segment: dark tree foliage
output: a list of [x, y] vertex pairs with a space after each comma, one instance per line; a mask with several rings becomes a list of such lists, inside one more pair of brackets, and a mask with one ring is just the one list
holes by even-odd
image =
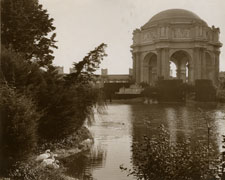
[[1, 138], [2, 136], [0, 147], [1, 156], [0, 163], [1, 161], [0, 170], [1, 168], [0, 174], [2, 174], [4, 170], [7, 170], [12, 164], [16, 160], [20, 160], [28, 157], [29, 155], [36, 146], [37, 140], [37, 123], [41, 116], [41, 114], [36, 111], [36, 107], [33, 101], [28, 97], [17, 92], [12, 88], [5, 84], [1, 83], [0, 90], [0, 109], [1, 117], [0, 121], [1, 127]]
[[153, 86], [149, 86], [145, 87], [141, 94], [142, 94], [142, 96], [149, 98], [157, 99], [158, 97], [158, 95], [159, 91], [157, 87]]
[[[86, 64], [79, 70], [80, 74], [76, 74], [77, 79], [65, 80], [62, 75], [58, 75], [56, 68], [52, 66], [48, 66], [48, 69], [42, 70], [37, 63], [24, 61], [23, 56], [17, 53], [14, 53], [6, 49], [4, 49], [1, 55], [1, 64], [3, 76], [6, 82], [11, 86], [16, 88], [18, 92], [28, 95], [34, 99], [37, 105], [37, 110], [43, 114], [38, 123], [38, 134], [39, 140], [50, 140], [52, 141], [68, 137], [82, 126], [86, 118], [92, 114], [92, 110], [99, 98], [99, 91], [92, 86], [90, 81], [92, 78], [91, 74], [96, 70], [104, 53], [103, 45], [100, 45], [100, 48], [96, 48], [96, 50], [92, 52], [88, 62], [91, 68], [87, 68]], [[85, 62], [87, 62], [87, 57], [85, 57]], [[69, 75], [67, 76], [74, 77]]]
[[18, 92], [23, 93], [29, 94], [36, 99], [37, 95], [36, 95], [39, 91], [39, 90], [43, 88], [46, 84], [44, 80], [44, 71], [42, 71], [37, 63], [30, 63], [24, 60], [24, 56], [18, 53], [16, 53], [10, 50], [8, 50], [3, 47], [2, 46], [1, 61], [1, 72], [3, 76], [3, 80], [7, 82], [7, 84], [11, 86], [16, 88]]
[[65, 78], [67, 84], [82, 83], [89, 83], [92, 79], [94, 77], [93, 74], [99, 67], [99, 65], [105, 56], [107, 56], [105, 52], [105, 47], [106, 49], [107, 45], [103, 43], [101, 44], [93, 50], [88, 53], [89, 54], [82, 59], [84, 60], [77, 62], [79, 63], [74, 62], [73, 67], [75, 72], [67, 75]]
[[47, 103], [45, 107], [45, 112], [44, 116], [40, 119], [38, 131], [39, 131], [39, 136], [43, 139], [53, 140], [58, 140], [67, 137], [75, 132], [82, 126], [84, 122], [88, 115], [90, 115], [93, 106], [96, 101], [95, 100], [96, 95], [91, 87], [79, 85], [79, 86], [74, 85], [68, 88], [64, 88], [63, 86], [57, 86], [56, 88], [52, 88], [47, 94], [44, 94], [46, 98]]
[[47, 11], [42, 9], [42, 5], [39, 5], [38, 0], [3, 0], [1, 6], [2, 19], [1, 26], [2, 48], [0, 70], [1, 79], [0, 83], [4, 84], [6, 88], [1, 89], [0, 109], [1, 113], [0, 130], [0, 143], [1, 143], [0, 156], [15, 161], [18, 155], [24, 157], [31, 152], [37, 143], [52, 142], [66, 138], [76, 132], [83, 124], [86, 118], [92, 115], [92, 110], [99, 98], [99, 92], [93, 86], [91, 82], [93, 79], [93, 72], [98, 68], [100, 63], [105, 55], [105, 49], [106, 45], [102, 44], [92, 51], [81, 61], [73, 64], [76, 72], [65, 77], [57, 73], [57, 69], [52, 65], [53, 55], [52, 48], [56, 48], [55, 43], [55, 34], [49, 35], [55, 28], [53, 25], [53, 19], [49, 18]]
[[222, 180], [224, 180], [225, 178], [225, 135], [223, 135], [223, 139], [222, 144], [223, 142], [222, 149], [223, 149], [221, 155], [221, 171], [220, 175]]
[[57, 48], [55, 45], [55, 38], [56, 34], [54, 33], [50, 35], [50, 33], [56, 29], [53, 25], [53, 19], [48, 16], [47, 10], [43, 9], [42, 5], [39, 4], [38, 0], [1, 0], [1, 42], [7, 49], [11, 48], [18, 52], [23, 53], [26, 60], [31, 61], [36, 61], [41, 66], [47, 65], [51, 64], [54, 57], [52, 54], [53, 52], [52, 48]]
[[100, 91], [94, 88], [91, 83], [91, 80], [93, 80], [93, 72], [98, 68], [100, 63], [104, 56], [106, 56], [105, 51], [106, 44], [102, 44], [86, 55], [83, 60], [77, 63], [74, 63], [75, 73], [69, 74], [62, 78], [58, 77], [58, 76], [55, 72], [54, 68], [48, 70], [45, 74], [45, 80], [47, 85], [46, 90], [40, 91], [39, 100], [39, 104], [44, 108], [46, 113], [44, 115], [41, 119], [39, 125], [39, 132], [40, 136], [44, 139], [61, 139], [66, 137], [70, 135], [82, 126], [86, 118], [92, 114], [92, 110], [95, 105], [98, 101]]

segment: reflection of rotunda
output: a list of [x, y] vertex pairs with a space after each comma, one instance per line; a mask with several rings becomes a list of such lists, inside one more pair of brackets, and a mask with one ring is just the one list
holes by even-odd
[[133, 33], [133, 45], [131, 46], [133, 58], [133, 75], [136, 83], [145, 82], [152, 84], [159, 78], [167, 79], [171, 79], [172, 66], [176, 67], [176, 77], [173, 78], [181, 79], [185, 82], [192, 83], [197, 79], [211, 79], [215, 85], [219, 74], [219, 56], [220, 52], [219, 48], [223, 45], [219, 41], [219, 28], [212, 27], [208, 27], [207, 23], [201, 19], [195, 14], [189, 11], [181, 9], [170, 9], [159, 13], [154, 16], [143, 26], [139, 29], [136, 29]]

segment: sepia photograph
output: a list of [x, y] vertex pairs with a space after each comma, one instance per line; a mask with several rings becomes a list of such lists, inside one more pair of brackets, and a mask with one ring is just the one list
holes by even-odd
[[1, 0], [1, 15], [0, 101], [0, 180], [225, 180], [225, 0], [78, 0]]

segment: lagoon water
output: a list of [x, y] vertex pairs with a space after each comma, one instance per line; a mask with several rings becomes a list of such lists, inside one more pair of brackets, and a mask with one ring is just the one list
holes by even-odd
[[[67, 164], [68, 169], [67, 174], [72, 177], [85, 180], [131, 180], [136, 178], [129, 176], [127, 177], [127, 172], [121, 172], [119, 167], [123, 164], [126, 168], [132, 168], [132, 147], [133, 142], [138, 141], [145, 135], [151, 136], [158, 132], [158, 127], [163, 124], [170, 134], [171, 141], [178, 141], [182, 138], [188, 138], [192, 141], [201, 140], [207, 140], [207, 130], [206, 121], [204, 117], [206, 112], [212, 118], [208, 120], [211, 128], [210, 133], [210, 142], [212, 142], [214, 149], [221, 151], [221, 144], [222, 134], [225, 134], [225, 105], [198, 103], [185, 104], [175, 103], [149, 105], [138, 103], [112, 103], [107, 106], [104, 112], [100, 114], [96, 113], [95, 116], [95, 121], [89, 127], [95, 139], [95, 142], [90, 152], [87, 152], [70, 158], [70, 160]], [[198, 108], [201, 108], [205, 113], [201, 114]]]

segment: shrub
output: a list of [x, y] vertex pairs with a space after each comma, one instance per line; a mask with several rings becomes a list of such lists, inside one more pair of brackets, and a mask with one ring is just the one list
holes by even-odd
[[44, 116], [40, 120], [39, 127], [38, 132], [39, 130], [39, 136], [44, 139], [54, 140], [58, 140], [67, 137], [77, 131], [83, 124], [86, 118], [90, 115], [95, 102], [97, 97], [97, 92], [88, 85], [75, 85], [65, 88], [62, 86], [58, 86], [53, 90], [52, 95], [47, 95], [46, 98], [48, 100], [48, 104], [46, 106], [45, 112]]
[[37, 121], [41, 118], [41, 114], [36, 111], [36, 107], [31, 99], [21, 94], [16, 92], [13, 88], [8, 87], [7, 85], [1, 84], [0, 91], [0, 101], [1, 123], [1, 134], [2, 140], [1, 145], [2, 159], [0, 160], [3, 167], [0, 169], [6, 169], [10, 167], [11, 163], [19, 159], [28, 157], [32, 151], [35, 147], [37, 142], [36, 132], [37, 128]]
[[[148, 180], [152, 179], [157, 180], [186, 180], [184, 179], [193, 180], [201, 180], [206, 179], [210, 177], [214, 177], [214, 169], [208, 167], [214, 167], [214, 161], [212, 161], [213, 154], [208, 155], [208, 151], [207, 147], [203, 144], [199, 142], [194, 147], [189, 141], [183, 141], [176, 143], [170, 142], [169, 133], [161, 126], [159, 135], [151, 138], [145, 136], [142, 143], [133, 143], [133, 160], [134, 168], [129, 170], [128, 171], [128, 175], [132, 175], [140, 179]], [[123, 170], [128, 170], [122, 166], [120, 168]]]
[[57, 169], [53, 169], [40, 166], [41, 165], [35, 162], [18, 162], [13, 165], [13, 169], [9, 172], [9, 175], [10, 179], [15, 180], [54, 180], [62, 180], [66, 179], [62, 177], [62, 173], [64, 172], [64, 168]]
[[64, 77], [58, 74], [55, 67], [49, 65], [45, 71], [41, 70], [38, 64], [33, 62], [27, 62], [22, 55], [3, 48], [3, 52], [1, 55], [1, 68], [4, 81], [16, 88], [17, 92], [25, 94], [33, 99], [37, 106], [38, 111], [42, 112], [42, 116], [38, 123], [38, 135], [40, 142], [47, 140], [53, 141], [65, 138], [72, 134], [82, 126], [86, 118], [92, 114], [92, 108], [97, 102], [99, 98], [99, 91], [93, 88], [90, 82], [93, 77], [93, 72], [100, 62], [104, 53], [104, 43], [100, 47], [93, 51], [82, 61], [77, 64], [77, 74], [69, 74]]

